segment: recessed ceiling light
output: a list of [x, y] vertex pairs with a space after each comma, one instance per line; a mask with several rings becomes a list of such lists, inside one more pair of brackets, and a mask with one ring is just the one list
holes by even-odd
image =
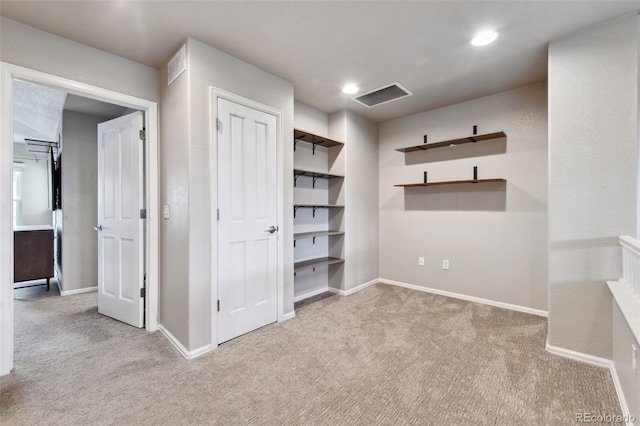
[[347, 84], [342, 88], [342, 92], [346, 94], [353, 94], [358, 92], [359, 90], [358, 86], [357, 86], [354, 84]]
[[498, 33], [494, 31], [484, 31], [479, 33], [471, 40], [471, 44], [475, 46], [483, 46], [488, 44], [494, 41], [498, 37]]

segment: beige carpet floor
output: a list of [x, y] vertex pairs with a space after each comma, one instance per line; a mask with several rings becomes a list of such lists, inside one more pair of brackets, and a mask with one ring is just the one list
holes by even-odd
[[287, 424], [362, 425], [387, 424], [452, 425], [552, 425], [575, 424], [576, 413], [621, 415], [609, 371], [545, 353], [546, 322], [544, 318], [380, 284], [348, 297], [324, 297], [298, 307], [295, 319], [265, 327], [222, 345], [216, 351], [190, 361], [184, 360], [160, 333], [149, 334], [98, 315], [95, 293], [56, 298], [40, 287], [16, 291], [16, 369], [9, 375], [1, 378], [0, 420], [1, 425], [128, 425]]

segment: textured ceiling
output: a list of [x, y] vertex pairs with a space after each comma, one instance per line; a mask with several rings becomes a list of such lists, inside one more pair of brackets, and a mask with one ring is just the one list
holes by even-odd
[[69, 95], [63, 91], [45, 86], [19, 80], [14, 83], [14, 108], [13, 112], [14, 124], [14, 143], [25, 143], [25, 138], [49, 141], [58, 141], [63, 111], [72, 111], [100, 117], [106, 120], [121, 116], [133, 111], [128, 108], [74, 95]]
[[24, 143], [24, 138], [37, 139], [51, 141], [58, 141], [58, 133], [66, 96], [66, 92], [57, 89], [22, 81], [16, 81], [14, 85], [14, 109], [13, 113], [14, 125], [14, 141]]
[[[545, 79], [547, 71], [547, 46], [549, 41], [585, 27], [628, 13], [637, 12], [640, 7], [639, 1], [353, 1], [294, 1], [282, 2], [259, 1], [1, 1], [0, 15], [107, 51], [155, 68], [162, 67], [187, 37], [192, 37], [264, 69], [293, 83], [297, 100], [328, 113], [347, 107], [376, 121], [382, 121], [483, 96]], [[363, 93], [397, 81], [412, 92], [413, 96], [371, 109], [359, 105], [339, 91], [345, 82], [356, 82]], [[474, 48], [469, 42], [474, 33], [485, 28], [492, 28], [501, 32], [498, 40], [489, 46]]]

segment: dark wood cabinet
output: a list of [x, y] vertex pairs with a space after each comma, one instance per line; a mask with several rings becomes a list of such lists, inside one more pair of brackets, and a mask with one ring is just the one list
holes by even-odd
[[29, 229], [29, 227], [23, 227], [26, 229], [16, 229], [14, 232], [14, 282], [18, 282], [41, 279], [47, 279], [47, 290], [49, 290], [50, 280], [54, 275], [54, 238], [53, 229]]

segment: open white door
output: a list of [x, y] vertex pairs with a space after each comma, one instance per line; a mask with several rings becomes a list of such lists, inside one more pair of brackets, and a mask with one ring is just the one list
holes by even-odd
[[98, 225], [96, 229], [98, 233], [98, 311], [102, 314], [137, 327], [144, 327], [144, 298], [141, 290], [144, 284], [143, 222], [140, 211], [143, 207], [143, 141], [140, 134], [143, 129], [143, 112], [136, 112], [98, 125]]
[[218, 99], [218, 118], [221, 124], [218, 128], [218, 202], [219, 210], [218, 233], [218, 286], [219, 302], [218, 325], [218, 344], [278, 320], [277, 319], [277, 275], [278, 271], [277, 232], [277, 154], [277, 118], [273, 115], [223, 99]]

